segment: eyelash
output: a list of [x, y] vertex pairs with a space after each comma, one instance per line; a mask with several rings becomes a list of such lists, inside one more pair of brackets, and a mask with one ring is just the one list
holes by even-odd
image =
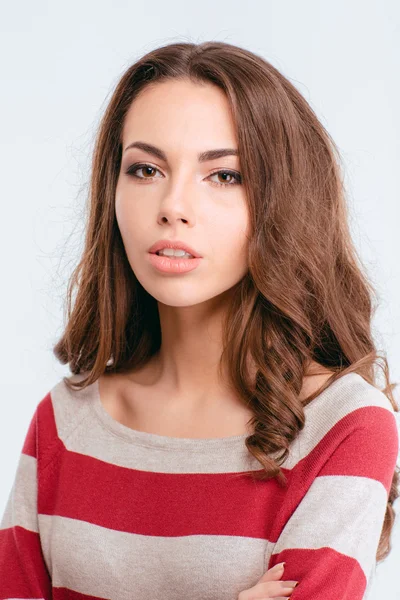
[[[211, 173], [209, 177], [210, 177], [216, 174], [221, 173], [232, 175], [234, 178], [234, 183], [221, 183], [213, 181], [211, 183], [218, 186], [226, 187], [241, 184], [241, 178], [240, 174], [234, 171], [228, 170], [219, 170]], [[134, 173], [141, 168], [149, 167], [155, 171], [159, 171], [158, 169], [147, 163], [135, 163], [129, 167], [129, 168], [126, 172], [126, 174], [136, 178], [136, 179], [149, 180], [153, 179], [153, 177], [149, 178], [139, 177]]]

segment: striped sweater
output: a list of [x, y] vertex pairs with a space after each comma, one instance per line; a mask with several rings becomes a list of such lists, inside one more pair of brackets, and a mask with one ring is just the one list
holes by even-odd
[[[113, 419], [102, 404], [97, 380], [84, 390], [70, 391], [61, 379], [37, 405], [24, 441], [14, 481], [0, 526], [0, 599], [84, 600], [97, 598], [119, 600], [236, 600], [241, 591], [254, 586], [267, 569], [284, 560], [287, 564], [281, 580], [300, 581], [290, 597], [294, 600], [360, 600], [368, 597], [376, 568], [376, 553], [385, 515], [388, 494], [398, 456], [399, 440], [395, 414], [386, 396], [356, 373], [345, 374], [305, 407], [306, 425], [292, 444], [289, 455], [282, 466], [289, 485], [282, 487], [274, 480], [254, 482], [244, 473], [262, 468], [245, 447], [245, 435], [206, 439], [176, 438], [134, 430]], [[76, 381], [86, 374], [72, 376]]]

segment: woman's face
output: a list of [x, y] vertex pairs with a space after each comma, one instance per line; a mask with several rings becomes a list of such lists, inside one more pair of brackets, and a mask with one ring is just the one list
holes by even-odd
[[[211, 150], [224, 149], [237, 149], [237, 140], [227, 98], [219, 88], [211, 84], [195, 84], [187, 80], [181, 81], [174, 80], [147, 86], [133, 102], [127, 114], [123, 130], [121, 167], [116, 190], [116, 217], [130, 265], [141, 285], [156, 299], [166, 305], [179, 307], [196, 305], [211, 299], [230, 289], [241, 280], [248, 270], [247, 255], [248, 211], [244, 190], [240, 177], [240, 163], [237, 154], [199, 161], [198, 154]], [[177, 240], [186, 243], [201, 256], [195, 269], [182, 273], [160, 272], [150, 260], [149, 248], [160, 239]], [[136, 147], [126, 148], [135, 142], [150, 144], [163, 152], [163, 157]], [[237, 173], [237, 177], [225, 171]]]

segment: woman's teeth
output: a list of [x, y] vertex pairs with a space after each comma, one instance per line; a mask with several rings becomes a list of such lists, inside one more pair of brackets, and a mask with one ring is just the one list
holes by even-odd
[[182, 250], [176, 250], [168, 248], [169, 249], [164, 249], [156, 252], [156, 254], [160, 255], [161, 256], [166, 256], [170, 258], [192, 258], [194, 257], [190, 254]]

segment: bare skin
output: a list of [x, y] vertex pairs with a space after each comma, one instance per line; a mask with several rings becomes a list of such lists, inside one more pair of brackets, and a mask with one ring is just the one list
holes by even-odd
[[[196, 402], [178, 398], [160, 382], [155, 382], [154, 368], [151, 364], [133, 374], [103, 374], [99, 379], [99, 390], [102, 404], [106, 411], [117, 421], [133, 429], [172, 437], [199, 438], [226, 437], [251, 433], [248, 423], [253, 415], [252, 411], [243, 406], [240, 400], [232, 397], [215, 396], [203, 402], [201, 398]], [[332, 375], [330, 371], [313, 362], [310, 367], [309, 374], [304, 377], [300, 399], [308, 395], [321, 386]], [[317, 371], [322, 374], [312, 374]]]

